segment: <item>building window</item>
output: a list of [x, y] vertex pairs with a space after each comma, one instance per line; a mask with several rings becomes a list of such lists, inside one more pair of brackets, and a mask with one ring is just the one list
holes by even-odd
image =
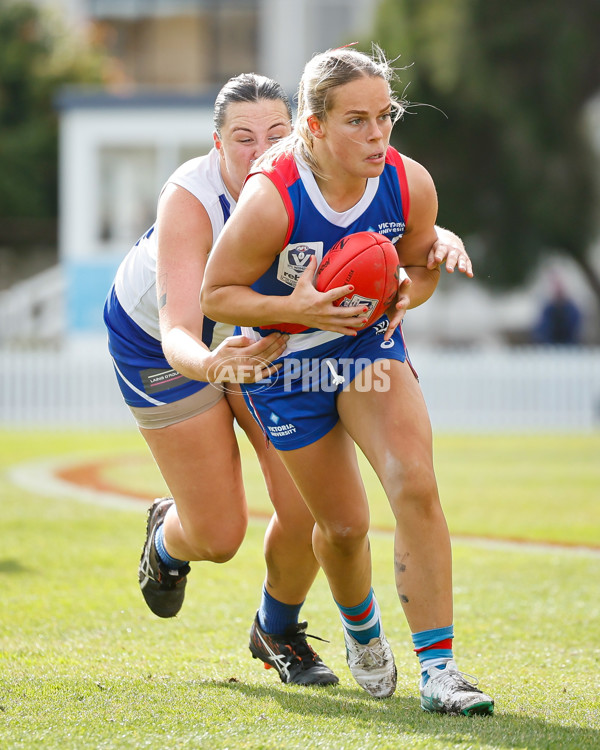
[[168, 88], [204, 88], [208, 85], [221, 85], [229, 78], [241, 72], [256, 70], [258, 57], [259, 0], [209, 0], [189, 2], [134, 0], [96, 0], [91, 7], [92, 15], [101, 28], [111, 54], [119, 61], [122, 76], [129, 82], [140, 85]]
[[116, 242], [127, 248], [154, 222], [156, 213], [157, 189], [157, 150], [152, 147], [102, 146], [99, 151], [100, 167], [100, 203], [99, 240], [110, 251]]
[[221, 85], [230, 78], [242, 72], [254, 71], [257, 67], [258, 49], [258, 11], [256, 7], [238, 7], [225, 4], [215, 6], [213, 12], [208, 19], [212, 29], [212, 54], [210, 55], [211, 67], [210, 75], [212, 82]]

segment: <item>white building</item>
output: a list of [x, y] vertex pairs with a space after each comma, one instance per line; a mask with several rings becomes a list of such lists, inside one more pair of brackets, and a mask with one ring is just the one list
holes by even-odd
[[63, 91], [56, 101], [60, 116], [60, 182], [59, 257], [66, 288], [66, 327], [69, 332], [102, 331], [101, 307], [118, 264], [131, 245], [154, 220], [158, 193], [167, 176], [184, 160], [207, 151], [212, 144], [212, 111], [216, 92], [228, 78], [242, 71], [255, 71], [276, 78], [292, 96], [306, 61], [316, 52], [351, 41], [369, 29], [376, 2], [370, 0], [146, 0], [47, 0], [39, 4], [62, 6], [72, 24], [82, 27], [90, 23], [96, 24], [110, 41], [109, 47], [120, 62], [125, 86], [116, 92]]
[[151, 94], [122, 97], [106, 94], [86, 95], [66, 92], [59, 98], [60, 118], [60, 191], [59, 258], [65, 275], [67, 327], [69, 331], [86, 332], [103, 330], [102, 306], [118, 265], [125, 254], [141, 234], [150, 227], [155, 218], [157, 197], [162, 184], [178, 164], [209, 149], [212, 143], [212, 105], [215, 97]]

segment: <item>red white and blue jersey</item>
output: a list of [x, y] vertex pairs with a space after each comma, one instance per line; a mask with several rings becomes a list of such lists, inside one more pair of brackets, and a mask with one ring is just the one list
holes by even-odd
[[[302, 160], [288, 153], [276, 160], [272, 170], [259, 172], [271, 180], [281, 195], [289, 217], [289, 224], [284, 247], [269, 269], [251, 287], [263, 295], [290, 295], [307, 266], [311, 257], [316, 256], [318, 266], [326, 253], [344, 236], [361, 231], [374, 231], [386, 236], [393, 244], [403, 236], [408, 216], [409, 198], [406, 174], [401, 155], [393, 147], [388, 147], [384, 169], [379, 177], [369, 178], [363, 196], [353, 207], [343, 212], [336, 212], [325, 201], [312, 172]], [[344, 334], [309, 328], [306, 332], [291, 335], [287, 345], [286, 354], [319, 346]], [[255, 339], [268, 334], [275, 326], [267, 328], [243, 328], [242, 333]]]

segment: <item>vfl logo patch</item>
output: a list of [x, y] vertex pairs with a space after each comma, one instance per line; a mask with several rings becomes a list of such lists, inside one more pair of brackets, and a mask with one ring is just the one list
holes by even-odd
[[303, 243], [294, 243], [289, 245], [280, 253], [278, 265], [277, 276], [279, 281], [291, 287], [295, 287], [301, 274], [305, 271], [309, 263], [311, 257], [315, 256], [319, 264], [323, 256], [323, 242], [305, 242]]

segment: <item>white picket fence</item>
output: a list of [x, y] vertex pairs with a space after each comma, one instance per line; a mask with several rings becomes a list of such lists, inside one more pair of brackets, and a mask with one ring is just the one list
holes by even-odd
[[[507, 431], [589, 431], [600, 429], [600, 348], [528, 348], [477, 350], [412, 349], [411, 358], [418, 372], [434, 428], [438, 430], [464, 432]], [[134, 422], [120, 395], [104, 341], [71, 342], [60, 349], [36, 349], [0, 348], [0, 428], [99, 429], [134, 427]]]
[[418, 371], [434, 428], [450, 431], [591, 431], [600, 428], [600, 348], [538, 347], [519, 347], [494, 350], [439, 351], [433, 350], [411, 351], [411, 358]]

